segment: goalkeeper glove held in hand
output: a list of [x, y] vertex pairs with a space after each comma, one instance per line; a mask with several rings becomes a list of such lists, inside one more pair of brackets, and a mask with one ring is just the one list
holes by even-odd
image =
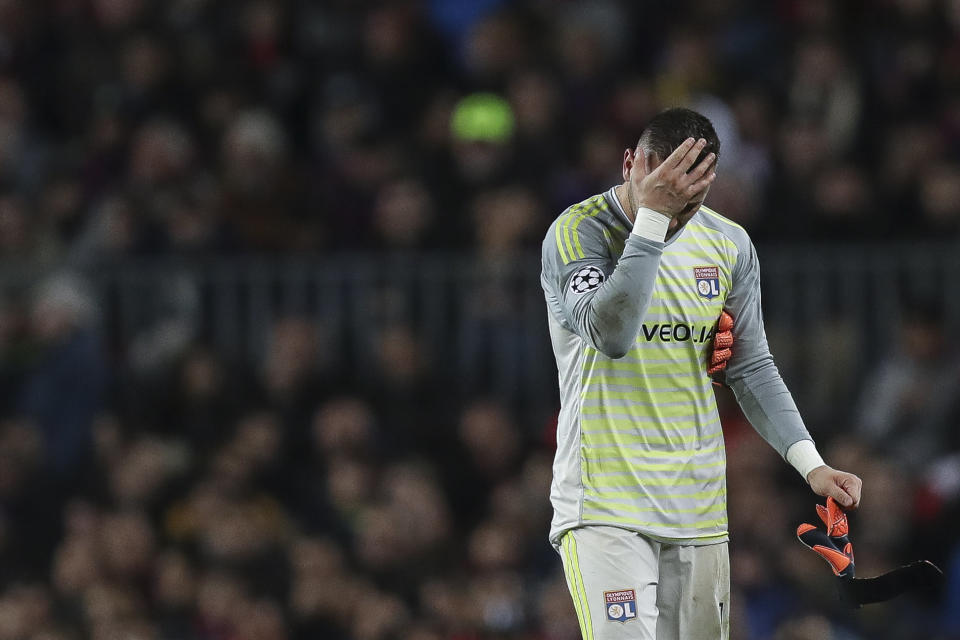
[[797, 535], [801, 542], [826, 560], [830, 565], [835, 575], [842, 577], [853, 577], [855, 570], [853, 548], [849, 538], [849, 526], [847, 516], [832, 497], [827, 497], [827, 507], [819, 504], [816, 505], [817, 512], [826, 527], [826, 531], [821, 530], [811, 524], [804, 523], [797, 528]]
[[727, 311], [722, 311], [719, 318], [714, 336], [709, 360], [707, 374], [712, 375], [718, 373], [726, 368], [727, 362], [732, 355], [732, 347], [734, 340], [732, 332], [734, 321], [731, 315]]
[[882, 602], [911, 591], [928, 592], [937, 588], [943, 582], [943, 574], [934, 564], [925, 560], [917, 561], [872, 578], [856, 578], [852, 544], [849, 539], [849, 526], [846, 514], [833, 498], [827, 497], [827, 506], [817, 505], [818, 514], [826, 527], [824, 531], [810, 524], [801, 524], [796, 531], [801, 542], [819, 555], [829, 563], [835, 575], [840, 578], [838, 584], [840, 601], [853, 609], [866, 604]]

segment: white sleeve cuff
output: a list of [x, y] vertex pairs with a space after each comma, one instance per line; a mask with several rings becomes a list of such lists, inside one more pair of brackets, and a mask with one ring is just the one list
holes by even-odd
[[796, 442], [789, 447], [786, 453], [786, 459], [799, 473], [806, 480], [809, 473], [816, 468], [825, 464], [813, 441], [809, 439], [805, 439]]
[[648, 208], [640, 207], [637, 211], [636, 217], [632, 233], [644, 238], [660, 242], [664, 242], [666, 234], [668, 230], [671, 218], [665, 215]]

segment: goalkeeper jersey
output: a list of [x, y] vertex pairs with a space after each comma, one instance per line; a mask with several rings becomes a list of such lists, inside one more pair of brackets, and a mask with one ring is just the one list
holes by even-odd
[[746, 230], [704, 206], [666, 242], [651, 241], [631, 233], [632, 226], [613, 189], [568, 208], [550, 227], [543, 244], [541, 280], [547, 302], [550, 333], [559, 373], [561, 401], [551, 497], [554, 513], [550, 537], [555, 543], [566, 529], [593, 524], [612, 525], [634, 530], [656, 539], [694, 544], [721, 542], [727, 538], [724, 442], [707, 361], [718, 316], [724, 307], [735, 317], [733, 354], [725, 376], [752, 425], [782, 456], [794, 442], [810, 437], [773, 362], [764, 333], [760, 307], [759, 266]]

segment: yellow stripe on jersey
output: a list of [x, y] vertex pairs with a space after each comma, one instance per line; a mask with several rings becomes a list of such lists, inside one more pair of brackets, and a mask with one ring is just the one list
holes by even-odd
[[[722, 483], [725, 478], [725, 474], [704, 477], [679, 477], [643, 478], [643, 487], [654, 487], [705, 486], [714, 486]], [[611, 488], [620, 491], [633, 490], [635, 498], [637, 494], [637, 478], [629, 473], [613, 473], [593, 477], [589, 487], [586, 491]]]
[[[632, 417], [622, 418], [604, 416], [598, 419], [583, 420], [583, 433], [587, 436], [592, 433], [610, 435], [623, 434], [627, 436], [640, 436], [649, 433], [663, 433], [663, 429], [657, 429], [657, 421], [650, 419], [644, 420], [642, 416], [637, 418]], [[689, 419], [671, 420], [670, 430], [680, 432], [700, 428], [700, 424], [695, 415]], [[598, 427], [593, 429], [589, 428], [595, 425]], [[649, 432], [643, 428], [649, 428]]]
[[582, 213], [574, 222], [570, 232], [573, 237], [576, 247], [579, 260], [580, 259], [584, 259], [585, 257], [580, 240], [578, 229], [579, 226], [585, 219], [595, 217], [600, 211], [600, 206], [598, 205]]
[[[709, 499], [723, 497], [727, 495], [726, 487], [722, 489], [687, 493], [648, 493], [646, 497], [653, 499], [669, 498], [676, 499]], [[592, 490], [585, 490], [585, 494], [597, 498], [626, 498], [631, 499], [635, 498], [635, 491], [627, 490], [620, 491], [612, 490], [606, 490], [601, 493], [591, 489]]]
[[[600, 399], [613, 400], [617, 399], [632, 400], [640, 400], [649, 399], [664, 402], [691, 400], [700, 398], [709, 399], [713, 392], [713, 388], [685, 388], [672, 383], [659, 386], [650, 386], [629, 391], [613, 391], [605, 389], [583, 391], [582, 398], [587, 399]], [[600, 376], [590, 379], [591, 385], [600, 385], [614, 379]]]
[[[607, 227], [603, 227], [602, 231], [610, 256], [618, 256], [622, 254], [625, 248], [625, 241], [621, 238], [614, 238]], [[621, 228], [618, 230], [622, 233], [629, 233], [629, 229]]]
[[587, 459], [583, 466], [588, 475], [594, 473], [599, 474], [616, 472], [640, 474], [644, 472], [669, 471], [690, 471], [720, 467], [725, 467], [725, 459], [719, 459], [703, 463], [694, 464], [687, 461], [674, 463], [652, 463], [638, 462], [636, 458], [628, 455], [624, 455], [617, 459]]
[[[632, 442], [625, 440], [633, 436], [621, 436], [605, 441], [589, 440], [585, 439], [584, 448], [598, 455], [604, 454], [615, 454], [623, 452], [625, 447], [647, 444], [657, 444], [644, 437], [638, 437]], [[676, 450], [644, 450], [634, 449], [633, 458], [652, 458], [656, 459], [669, 458], [686, 458], [690, 456], [690, 452], [686, 449]], [[707, 455], [723, 451], [724, 447], [720, 445], [701, 449], [696, 452], [697, 455]], [[698, 441], [714, 439], [721, 434], [717, 433], [707, 437], [686, 439], [676, 444], [685, 444]], [[632, 450], [627, 448], [627, 452]]]
[[585, 509], [598, 510], [609, 510], [624, 511], [632, 513], [649, 513], [694, 514], [702, 516], [720, 511], [724, 511], [727, 506], [726, 500], [711, 504], [689, 508], [664, 508], [657, 506], [638, 506], [634, 504], [615, 503], [585, 499]]
[[561, 259], [565, 265], [574, 260], [584, 259], [585, 255], [580, 240], [578, 228], [582, 221], [596, 216], [607, 209], [607, 202], [601, 194], [581, 203], [573, 206], [557, 220], [555, 232], [557, 244]]
[[581, 207], [578, 205], [571, 208], [559, 218], [556, 224], [557, 244], [560, 251], [560, 257], [566, 265], [577, 258], [574, 247], [571, 241], [568, 229], [571, 222], [581, 211]]
[[562, 218], [555, 223], [555, 239], [558, 252], [561, 259], [564, 264], [568, 264], [570, 262], [564, 249], [562, 234]]
[[712, 217], [728, 224], [746, 233], [746, 230], [742, 226], [735, 222], [725, 217], [708, 207], [701, 205], [701, 211], [707, 214]]
[[[583, 518], [583, 522], [608, 523], [619, 523], [636, 527], [664, 528], [664, 524], [661, 522], [639, 520], [635, 518], [602, 514], [590, 514], [585, 512]], [[719, 527], [725, 527], [728, 522], [726, 516], [722, 518], [684, 523], [670, 523], [669, 528], [686, 529], [709, 529]], [[701, 536], [696, 536], [697, 539], [704, 539], [722, 537], [726, 537], [726, 532], [719, 534], [709, 534]]]
[[[678, 239], [673, 243], [680, 252], [692, 254], [691, 258], [699, 254], [702, 255], [705, 249], [712, 249], [721, 246], [727, 251], [736, 254], [738, 251], [736, 244], [721, 232], [706, 227], [701, 225], [694, 225], [694, 229], [691, 229], [689, 235], [685, 233], [684, 237]], [[691, 251], [683, 252], [684, 247]]]

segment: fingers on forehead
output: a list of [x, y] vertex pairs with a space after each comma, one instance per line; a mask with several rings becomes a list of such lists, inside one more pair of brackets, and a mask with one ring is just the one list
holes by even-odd
[[668, 159], [674, 161], [679, 164], [687, 154], [694, 146], [697, 142], [692, 138], [687, 138], [684, 142], [679, 145], [670, 155]]
[[699, 160], [704, 154], [705, 142], [698, 142], [686, 152], [679, 162], [679, 167], [687, 171], [694, 167]]
[[703, 163], [708, 161], [709, 165], [715, 163], [717, 157], [709, 158], [714, 153], [710, 150], [708, 145], [701, 151], [694, 162], [693, 167], [699, 167]]

